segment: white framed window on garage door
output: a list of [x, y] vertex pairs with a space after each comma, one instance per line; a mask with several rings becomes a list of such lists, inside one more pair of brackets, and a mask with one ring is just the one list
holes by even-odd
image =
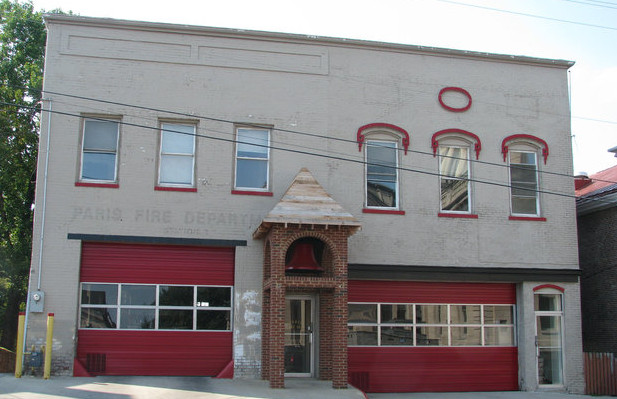
[[80, 316], [80, 329], [89, 329], [158, 330], [232, 331], [233, 287], [225, 286], [110, 283], [81, 282]]

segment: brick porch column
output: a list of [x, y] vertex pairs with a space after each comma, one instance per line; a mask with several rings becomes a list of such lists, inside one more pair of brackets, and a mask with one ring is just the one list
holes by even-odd
[[284, 388], [285, 384], [284, 379], [284, 341], [285, 337], [284, 332], [285, 302], [285, 287], [280, 283], [276, 283], [271, 286], [270, 297], [269, 328], [269, 359], [269, 379], [271, 388]]

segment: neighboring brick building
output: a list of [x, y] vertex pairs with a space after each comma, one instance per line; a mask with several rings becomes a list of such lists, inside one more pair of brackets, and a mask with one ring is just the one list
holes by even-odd
[[547, 387], [581, 393], [583, 385], [575, 206], [571, 198], [550, 195], [551, 191], [573, 194], [562, 175], [572, 173], [567, 72], [572, 62], [330, 38], [52, 15], [48, 18], [44, 106], [42, 125], [26, 345], [39, 345], [44, 337], [45, 313], [55, 312], [54, 372], [78, 375], [213, 375], [264, 378], [274, 387], [283, 387], [288, 376], [330, 379], [334, 388], [346, 387], [347, 380], [371, 392], [529, 390]]
[[615, 333], [617, 326], [617, 166], [610, 168], [592, 175], [588, 178], [579, 178], [576, 182], [578, 234], [579, 238], [579, 261], [582, 274], [581, 279], [583, 345], [585, 352], [608, 352], [617, 353], [617, 337]]

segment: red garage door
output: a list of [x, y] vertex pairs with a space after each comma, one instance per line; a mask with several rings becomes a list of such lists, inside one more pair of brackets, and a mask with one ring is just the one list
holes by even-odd
[[234, 248], [185, 246], [101, 243], [84, 242], [82, 246], [80, 285], [80, 313], [76, 362], [76, 374], [80, 369], [92, 374], [121, 375], [216, 375], [232, 361], [232, 306], [234, 274]]
[[349, 337], [348, 360], [350, 382], [368, 392], [426, 392], [465, 391], [498, 391], [518, 389], [518, 354], [515, 339], [515, 284], [507, 284], [363, 281], [349, 281]]

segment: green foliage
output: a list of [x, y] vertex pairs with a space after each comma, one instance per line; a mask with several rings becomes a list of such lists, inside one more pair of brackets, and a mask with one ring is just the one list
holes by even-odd
[[32, 2], [21, 3], [17, 1], [1, 0], [0, 5], [0, 334], [0, 346], [14, 347], [13, 336], [14, 320], [26, 294], [30, 259], [33, 215], [32, 208], [34, 196], [40, 101], [42, 84], [46, 33], [41, 13], [34, 11]]

